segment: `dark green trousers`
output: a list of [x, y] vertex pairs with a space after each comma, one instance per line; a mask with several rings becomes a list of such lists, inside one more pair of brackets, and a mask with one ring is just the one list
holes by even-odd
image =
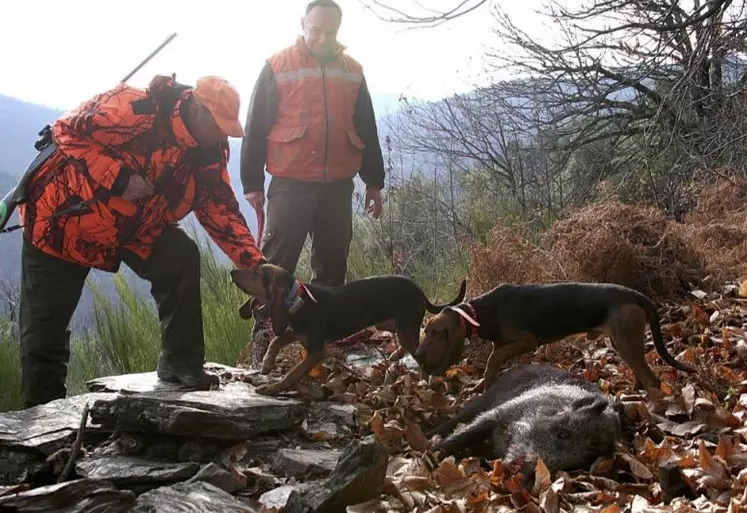
[[[78, 304], [89, 269], [48, 255], [36, 249], [24, 240], [22, 252], [22, 278], [19, 322], [21, 351], [22, 395], [25, 408], [44, 403], [67, 396], [65, 384], [70, 353], [70, 332], [68, 328], [72, 316]], [[204, 361], [204, 345], [200, 289], [200, 257], [197, 245], [180, 227], [174, 225], [168, 227], [155, 244], [149, 258], [144, 261], [132, 253], [126, 252], [122, 255], [123, 262], [142, 278], [151, 282], [151, 293], [157, 305], [162, 334], [161, 357], [176, 366], [201, 366]]]
[[352, 203], [353, 179], [327, 183], [316, 183], [273, 177], [267, 193], [267, 223], [265, 235], [261, 249], [267, 261], [294, 273], [307, 236], [311, 235], [311, 265], [313, 273], [311, 283], [332, 286], [344, 285], [347, 269], [347, 261], [352, 234]]

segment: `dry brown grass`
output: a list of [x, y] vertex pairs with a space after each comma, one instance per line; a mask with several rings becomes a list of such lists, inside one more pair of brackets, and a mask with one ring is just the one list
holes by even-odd
[[683, 223], [676, 226], [682, 239], [702, 256], [706, 273], [712, 277], [709, 281], [711, 287], [719, 287], [726, 281], [747, 279], [747, 215], [747, 182], [722, 180], [702, 187], [699, 192], [697, 205], [685, 218]]
[[554, 279], [555, 274], [552, 269], [545, 268], [540, 250], [534, 246], [514, 228], [498, 224], [492, 229], [488, 235], [486, 244], [473, 244], [470, 248], [470, 274], [468, 282], [468, 296], [472, 297], [491, 289], [500, 282], [509, 281], [515, 283], [528, 283], [550, 281]]
[[652, 207], [640, 207], [611, 202], [588, 206], [556, 224], [552, 229], [543, 235], [539, 246], [534, 246], [516, 233], [500, 225], [496, 227], [486, 245], [476, 245], [471, 248], [470, 294], [483, 292], [503, 282], [518, 283], [568, 281], [595, 282], [610, 282], [628, 286], [660, 300], [681, 298], [704, 276], [704, 268], [700, 253], [691, 247], [683, 238], [680, 230], [658, 210]]

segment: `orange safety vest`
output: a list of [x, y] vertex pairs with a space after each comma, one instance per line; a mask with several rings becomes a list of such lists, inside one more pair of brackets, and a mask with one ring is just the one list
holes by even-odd
[[353, 119], [359, 87], [363, 77], [362, 67], [357, 61], [343, 53], [344, 47], [339, 44], [334, 61], [322, 66], [312, 55], [300, 36], [296, 43], [269, 58], [268, 62], [273, 70], [278, 101], [275, 122], [268, 135], [266, 168], [270, 174], [304, 181], [325, 182], [352, 178], [360, 170], [362, 163], [362, 151], [365, 147], [355, 129]]

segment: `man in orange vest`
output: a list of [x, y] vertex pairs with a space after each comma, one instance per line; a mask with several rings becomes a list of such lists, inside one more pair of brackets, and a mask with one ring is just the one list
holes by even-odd
[[161, 324], [161, 353], [157, 368], [158, 378], [203, 390], [218, 382], [217, 376], [205, 373], [200, 284], [200, 258], [197, 244], [176, 224], [192, 211], [214, 241], [238, 267], [253, 267], [264, 261], [241, 214], [226, 168], [229, 155], [228, 136], [244, 136], [239, 117], [239, 95], [229, 83], [218, 77], [202, 77], [193, 88], [175, 83], [172, 77], [156, 76], [145, 90], [122, 84], [87, 101], [55, 122], [50, 135], [58, 150], [42, 165], [27, 189], [27, 200], [20, 208], [20, 218], [24, 226], [20, 315], [22, 396], [26, 408], [66, 396], [67, 365], [70, 355], [70, 333], [67, 329], [91, 267], [115, 273], [123, 262], [151, 284], [151, 293], [156, 303]]
[[[345, 283], [348, 253], [352, 234], [352, 207], [353, 179], [357, 173], [366, 185], [365, 209], [376, 219], [382, 211], [380, 191], [384, 184], [384, 167], [372, 103], [361, 66], [356, 60], [344, 53], [344, 48], [336, 39], [342, 18], [341, 8], [332, 0], [314, 0], [307, 5], [302, 24], [303, 33], [294, 44], [269, 57], [255, 85], [248, 113], [241, 153], [241, 179], [246, 199], [256, 210], [264, 207], [264, 168], [272, 175], [268, 191], [267, 231], [262, 244], [262, 251], [268, 261], [294, 273], [307, 235], [312, 235], [311, 264], [314, 274], [310, 282], [332, 286]], [[255, 367], [261, 361], [272, 333], [264, 313], [255, 311], [252, 358]]]

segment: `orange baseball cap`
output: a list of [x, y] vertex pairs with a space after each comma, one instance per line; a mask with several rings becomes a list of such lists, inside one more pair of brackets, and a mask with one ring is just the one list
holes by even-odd
[[239, 138], [244, 136], [244, 131], [239, 119], [240, 96], [234, 87], [224, 79], [216, 76], [207, 76], [198, 79], [193, 93], [195, 98], [211, 113], [217, 125], [226, 135]]

